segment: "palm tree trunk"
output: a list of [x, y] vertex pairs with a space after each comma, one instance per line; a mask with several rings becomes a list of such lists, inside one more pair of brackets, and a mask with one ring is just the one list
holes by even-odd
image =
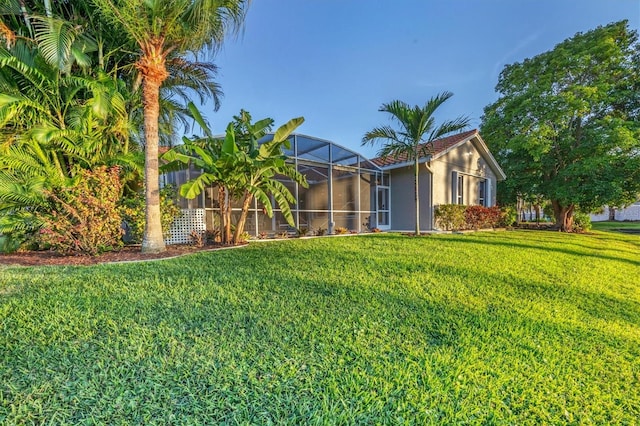
[[415, 235], [418, 236], [420, 235], [420, 222], [419, 189], [419, 161], [417, 155], [416, 157], [414, 167], [415, 176], [414, 177], [415, 206], [416, 210], [415, 229]]
[[145, 183], [146, 221], [142, 244], [142, 253], [158, 253], [166, 250], [162, 234], [159, 189], [159, 165], [158, 156], [159, 134], [158, 124], [159, 114], [159, 91], [162, 80], [157, 79], [154, 74], [144, 76], [143, 89], [144, 121], [145, 143]]
[[26, 7], [26, 5], [25, 0], [19, 0], [20, 8], [24, 22], [28, 29], [29, 33], [32, 39], [34, 36], [33, 29], [30, 20]]
[[248, 211], [253, 197], [251, 193], [247, 191], [245, 191], [244, 199], [242, 208], [241, 215], [236, 226], [236, 227], [233, 239], [233, 243], [236, 244], [239, 242], [240, 235], [244, 232], [245, 223], [248, 215]]

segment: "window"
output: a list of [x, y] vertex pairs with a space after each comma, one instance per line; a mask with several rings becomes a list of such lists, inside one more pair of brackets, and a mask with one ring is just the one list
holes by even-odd
[[487, 206], [486, 201], [486, 193], [487, 181], [482, 179], [479, 183], [479, 191], [478, 204], [482, 206]]
[[458, 175], [457, 180], [457, 204], [464, 204], [463, 193], [464, 195], [464, 176], [462, 175]]

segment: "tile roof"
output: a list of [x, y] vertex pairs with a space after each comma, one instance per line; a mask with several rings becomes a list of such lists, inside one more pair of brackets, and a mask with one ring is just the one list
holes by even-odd
[[[469, 131], [438, 139], [434, 141], [432, 147], [429, 151], [434, 156], [445, 151], [455, 145], [479, 133], [477, 129], [474, 129]], [[408, 160], [406, 155], [401, 155], [397, 158], [391, 157], [392, 156], [384, 157], [378, 157], [371, 160], [372, 162], [380, 167], [384, 167], [407, 162]], [[422, 144], [419, 149], [421, 149], [426, 144]]]

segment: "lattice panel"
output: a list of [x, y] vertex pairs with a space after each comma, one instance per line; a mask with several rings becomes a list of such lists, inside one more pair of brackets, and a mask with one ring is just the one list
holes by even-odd
[[205, 209], [182, 209], [182, 216], [181, 216], [175, 220], [171, 228], [171, 237], [164, 242], [167, 244], [187, 244], [192, 242], [190, 235], [192, 231], [203, 232], [206, 230]]

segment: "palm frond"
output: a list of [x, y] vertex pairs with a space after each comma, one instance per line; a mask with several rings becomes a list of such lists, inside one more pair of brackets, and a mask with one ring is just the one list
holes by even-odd
[[175, 57], [167, 59], [167, 68], [170, 74], [169, 78], [163, 83], [163, 88], [171, 93], [184, 99], [190, 99], [193, 95], [198, 96], [200, 103], [204, 103], [208, 99], [212, 99], [214, 103], [214, 110], [217, 111], [220, 106], [220, 101], [223, 95], [221, 87], [215, 80], [217, 76], [218, 70], [217, 66], [213, 63], [209, 62], [188, 61], [181, 57]]

